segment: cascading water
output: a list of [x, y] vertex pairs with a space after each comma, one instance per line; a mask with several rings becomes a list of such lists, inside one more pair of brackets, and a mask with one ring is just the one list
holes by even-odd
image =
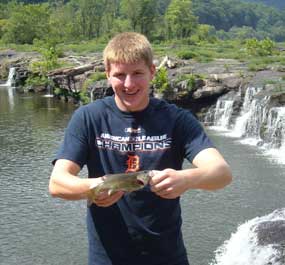
[[229, 129], [231, 125], [231, 120], [232, 118], [235, 101], [240, 98], [240, 93], [231, 93], [231, 92], [219, 98], [214, 108], [210, 108], [207, 114], [205, 115], [204, 122], [205, 125], [209, 125], [217, 130], [225, 131]]
[[259, 88], [249, 87], [246, 91], [244, 99], [244, 103], [242, 108], [241, 115], [237, 119], [235, 123], [234, 128], [232, 132], [232, 136], [241, 137], [249, 137], [257, 139], [255, 140], [260, 140], [260, 135], [259, 131], [262, 124], [266, 115], [267, 103], [270, 97], [265, 97], [261, 99], [254, 98], [263, 88]]
[[215, 126], [217, 126], [223, 128], [228, 128], [230, 120], [231, 115], [233, 110], [233, 105], [234, 101], [232, 100], [218, 100], [215, 111], [214, 118], [216, 121]]
[[46, 97], [53, 97], [54, 96], [53, 93], [51, 83], [52, 82], [50, 78], [51, 77], [48, 77], [49, 83], [48, 81], [47, 90], [47, 94], [43, 96]]
[[2, 86], [8, 87], [12, 87], [14, 85], [15, 79], [16, 69], [13, 67], [11, 67], [9, 71], [8, 79], [7, 79], [6, 83], [1, 85]]
[[[285, 106], [274, 107], [271, 103], [271, 96], [260, 96], [260, 94], [263, 90], [262, 88], [248, 87], [245, 93], [242, 106], [239, 114], [235, 113], [233, 107], [240, 98], [234, 95], [221, 97], [217, 102], [215, 107], [215, 111], [209, 109], [209, 113], [205, 117], [205, 125], [212, 124], [211, 129], [226, 131], [226, 135], [232, 137], [242, 138], [242, 142], [247, 144], [256, 145], [263, 148], [267, 153], [276, 156], [278, 154], [277, 160], [282, 163], [285, 163], [285, 159], [284, 155], [280, 158], [281, 150], [285, 151]], [[233, 115], [238, 116], [233, 119]]]
[[7, 89], [8, 95], [8, 99], [10, 108], [13, 109], [15, 104], [14, 99], [15, 88], [14, 90], [15, 81], [16, 69], [13, 67], [11, 67], [9, 71], [8, 79], [7, 79], [6, 83], [2, 84], [0, 84], [0, 87]]
[[244, 223], [238, 227], [236, 232], [232, 234], [230, 239], [217, 249], [215, 259], [210, 265], [285, 265], [285, 245], [284, 247], [285, 239], [285, 209], [279, 209], [268, 215], [261, 217], [257, 217]]

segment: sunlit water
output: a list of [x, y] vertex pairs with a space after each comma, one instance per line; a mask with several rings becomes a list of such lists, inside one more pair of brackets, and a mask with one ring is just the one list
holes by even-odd
[[[52, 158], [63, 136], [64, 129], [74, 109], [72, 105], [60, 102], [53, 98], [38, 96], [31, 94], [18, 94], [10, 88], [0, 87], [0, 228], [0, 265], [63, 265], [67, 264], [82, 265], [87, 264], [87, 244], [85, 226], [85, 202], [69, 202], [51, 198], [48, 193], [48, 184]], [[183, 231], [191, 265], [209, 265], [215, 255], [215, 250], [231, 237], [239, 225], [252, 218], [270, 213], [275, 209], [284, 207], [285, 170], [283, 166], [269, 159], [253, 147], [242, 145], [233, 139], [220, 136], [217, 132], [209, 131], [213, 141], [225, 156], [232, 168], [235, 177], [233, 184], [223, 190], [215, 192], [195, 191], [189, 191], [182, 198], [183, 214], [184, 220]]]

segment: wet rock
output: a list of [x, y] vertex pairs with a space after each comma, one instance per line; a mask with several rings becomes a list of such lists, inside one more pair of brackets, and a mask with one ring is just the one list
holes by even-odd
[[285, 247], [285, 220], [275, 220], [271, 221], [266, 221], [259, 223], [256, 227], [255, 232], [257, 233], [258, 243], [260, 245], [265, 246], [263, 245], [276, 244], [283, 244]]
[[108, 84], [107, 80], [101, 80], [95, 82], [87, 88], [91, 96], [91, 101], [93, 101], [97, 99], [102, 98], [106, 96], [110, 96], [114, 94], [112, 87]]
[[275, 254], [271, 259], [270, 263], [266, 263], [266, 265], [283, 264], [285, 264], [285, 220], [274, 220], [270, 221], [265, 221], [258, 224], [255, 229], [255, 232], [257, 236], [257, 241], [258, 245], [263, 246], [272, 246], [274, 250], [276, 250]]

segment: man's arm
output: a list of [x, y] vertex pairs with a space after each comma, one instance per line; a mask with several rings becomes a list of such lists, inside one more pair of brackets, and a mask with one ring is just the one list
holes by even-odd
[[[74, 162], [69, 160], [64, 159], [60, 159], [56, 161], [56, 162], [51, 175], [49, 185], [49, 191], [52, 196], [62, 198], [68, 200], [74, 200], [87, 199], [90, 188], [95, 186], [103, 181], [103, 177], [95, 178], [81, 178], [77, 176], [80, 170], [80, 166]], [[111, 195], [106, 192], [101, 193], [103, 194], [99, 194], [98, 198], [92, 202], [102, 207], [107, 207], [113, 204], [119, 200], [122, 196], [124, 192], [117, 192]]]
[[193, 160], [193, 165], [196, 167], [182, 170], [166, 169], [162, 171], [156, 171], [150, 182], [153, 192], [162, 197], [170, 199], [175, 198], [183, 194], [186, 190], [191, 189], [216, 190], [224, 187], [229, 184], [232, 180], [232, 174], [229, 166], [224, 159], [217, 149], [213, 148], [207, 148], [198, 153]]
[[77, 176], [80, 170], [79, 165], [72, 161], [64, 159], [60, 159], [56, 161], [56, 162], [52, 171], [49, 184], [49, 190], [50, 194], [54, 197], [58, 197], [69, 200], [73, 200], [86, 199], [88, 190], [90, 189], [91, 185], [95, 185], [94, 181], [99, 181], [99, 179], [95, 179], [81, 178]]

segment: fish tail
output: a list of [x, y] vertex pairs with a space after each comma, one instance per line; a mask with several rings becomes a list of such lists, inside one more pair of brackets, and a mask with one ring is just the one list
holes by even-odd
[[90, 208], [93, 203], [92, 200], [88, 199], [87, 200], [87, 207]]

